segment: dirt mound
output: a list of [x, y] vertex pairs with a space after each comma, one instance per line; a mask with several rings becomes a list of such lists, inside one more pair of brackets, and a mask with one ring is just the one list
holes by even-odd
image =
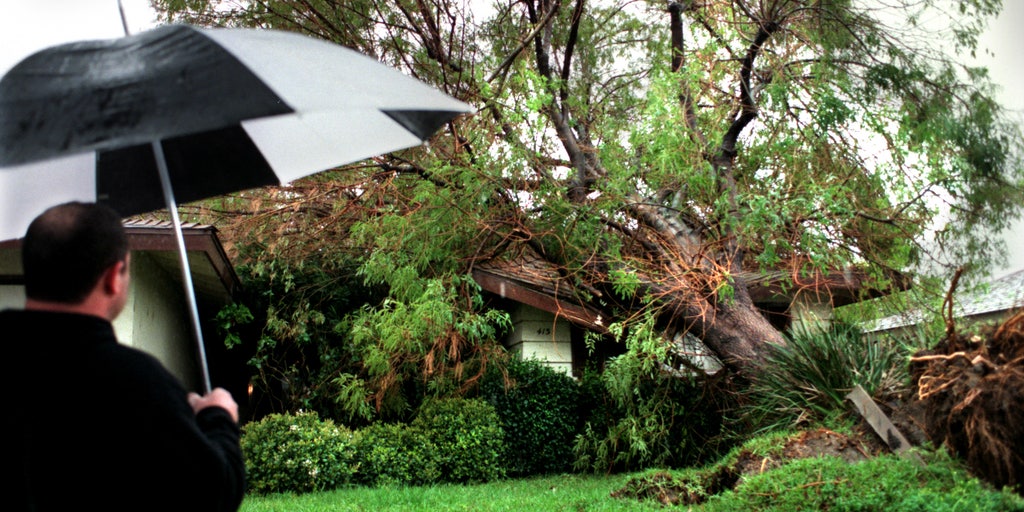
[[1024, 356], [1024, 310], [1002, 324], [979, 335], [957, 335], [951, 325], [948, 336], [933, 349], [917, 353], [911, 360], [911, 373], [916, 390], [916, 399], [922, 411], [923, 427], [931, 441], [937, 445], [944, 444], [964, 460], [977, 476], [997, 486], [1017, 487], [1019, 493], [1024, 475]]
[[749, 450], [743, 450], [732, 462], [718, 466], [688, 479], [678, 478], [666, 472], [657, 472], [642, 478], [633, 479], [623, 488], [612, 493], [612, 497], [652, 500], [668, 505], [689, 505], [703, 503], [709, 497], [734, 488], [745, 476], [757, 474], [779, 467], [792, 460], [824, 456], [835, 456], [852, 463], [866, 459], [886, 450], [874, 434], [862, 434], [847, 435], [824, 429], [816, 429], [802, 432], [786, 440], [781, 447], [766, 454], [756, 454]]

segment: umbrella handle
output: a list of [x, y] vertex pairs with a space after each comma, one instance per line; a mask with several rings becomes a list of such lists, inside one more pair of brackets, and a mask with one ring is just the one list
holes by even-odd
[[205, 394], [212, 390], [204, 342], [199, 320], [198, 308], [180, 221], [164, 153], [160, 141], [153, 141], [152, 146], [167, 208], [171, 216], [177, 243], [186, 297], [189, 309], [193, 334], [196, 340]]

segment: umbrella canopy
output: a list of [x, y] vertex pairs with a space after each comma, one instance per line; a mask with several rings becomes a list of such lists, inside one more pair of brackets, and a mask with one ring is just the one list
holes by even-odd
[[[421, 144], [448, 121], [472, 107], [361, 54], [327, 42], [281, 31], [245, 29], [203, 29], [186, 25], [169, 25], [120, 39], [79, 42], [47, 48], [24, 59], [0, 79], [0, 241], [22, 236], [31, 220], [49, 206], [73, 200], [106, 203], [125, 217], [167, 207], [175, 227], [200, 355], [205, 357], [176, 204], [261, 186], [280, 184], [326, 169]], [[209, 379], [203, 358], [202, 367], [208, 390]]]
[[[121, 39], [80, 42], [47, 48], [22, 60], [0, 80], [0, 229], [0, 240], [22, 236], [28, 222], [48, 206], [70, 199], [104, 202], [126, 216], [165, 207], [152, 142], [161, 141], [177, 201], [186, 202], [259, 186], [278, 184], [346, 163], [418, 145], [454, 116], [471, 111], [469, 106], [357, 52], [327, 42], [281, 31], [242, 29], [202, 29], [185, 25], [169, 25]], [[45, 195], [29, 186], [41, 182]]]

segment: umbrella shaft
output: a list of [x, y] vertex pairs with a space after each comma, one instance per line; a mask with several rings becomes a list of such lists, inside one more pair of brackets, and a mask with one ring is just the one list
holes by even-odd
[[167, 208], [171, 216], [177, 243], [186, 298], [188, 304], [193, 334], [196, 340], [198, 353], [203, 380], [204, 392], [209, 392], [212, 388], [209, 373], [204, 342], [199, 320], [199, 316], [194, 287], [192, 280], [188, 259], [176, 203], [162, 146], [161, 141], [153, 141], [152, 146]]

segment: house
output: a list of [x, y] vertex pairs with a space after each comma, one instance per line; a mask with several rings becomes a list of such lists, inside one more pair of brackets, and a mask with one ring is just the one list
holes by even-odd
[[[504, 340], [505, 347], [520, 357], [537, 359], [570, 375], [577, 375], [588, 359], [602, 360], [622, 352], [622, 346], [608, 341], [586, 344], [587, 333], [606, 334], [608, 319], [602, 318], [599, 312], [581, 303], [570, 280], [563, 277], [556, 268], [525, 248], [518, 253], [478, 263], [473, 270], [473, 278], [490, 297], [494, 305], [509, 312], [513, 327]], [[822, 328], [831, 322], [834, 309], [855, 302], [880, 296], [884, 292], [867, 287], [863, 273], [848, 271], [809, 275], [781, 271], [764, 273], [756, 272], [741, 273], [737, 278], [748, 282], [752, 300], [775, 327], [781, 330]], [[676, 341], [677, 351], [689, 357], [691, 362], [713, 373], [722, 365], [698, 339], [688, 335]]]
[[[1005, 275], [976, 290], [960, 295], [955, 295], [953, 313], [959, 328], [971, 325], [996, 324], [1005, 320], [1024, 307], [1024, 269]], [[913, 336], [919, 324], [928, 320], [922, 310], [912, 310], [902, 314], [894, 315], [876, 320], [864, 326], [864, 333], [874, 337], [887, 336]]]
[[[176, 239], [170, 222], [130, 220], [125, 225], [132, 254], [130, 271], [132, 275], [130, 295], [124, 311], [114, 322], [115, 332], [122, 343], [153, 354], [190, 389], [198, 390], [202, 388], [201, 370], [186, 300]], [[228, 388], [237, 398], [246, 396], [247, 386], [243, 360], [239, 365], [238, 356], [228, 353], [219, 342], [218, 334], [210, 322], [221, 308], [230, 302], [240, 282], [212, 226], [185, 223], [182, 229], [207, 351], [207, 357], [213, 385]], [[0, 242], [0, 308], [20, 308], [25, 303], [19, 239]]]

